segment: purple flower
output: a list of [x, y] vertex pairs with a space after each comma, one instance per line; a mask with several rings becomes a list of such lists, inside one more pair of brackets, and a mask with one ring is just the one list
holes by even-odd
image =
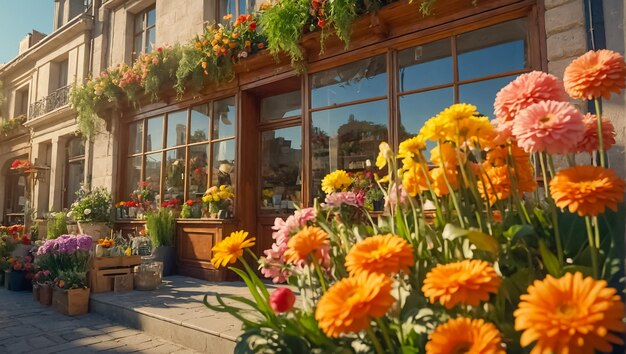
[[56, 240], [47, 240], [45, 243], [38, 248], [37, 255], [43, 255], [51, 253], [54, 248], [55, 244], [56, 244]]
[[79, 251], [88, 252], [90, 251], [93, 243], [93, 240], [91, 236], [85, 235], [79, 235], [75, 238], [77, 238], [77, 247]]

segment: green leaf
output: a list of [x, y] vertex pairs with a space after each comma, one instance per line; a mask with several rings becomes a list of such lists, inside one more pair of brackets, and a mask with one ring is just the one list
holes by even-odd
[[568, 273], [574, 273], [578, 272], [582, 273], [584, 277], [592, 276], [593, 272], [591, 267], [582, 266], [578, 265], [568, 265], [564, 267], [563, 268], [563, 272]]
[[499, 251], [499, 244], [495, 237], [489, 235], [477, 230], [469, 230], [467, 234], [469, 241], [473, 244], [480, 250], [488, 252], [494, 255], [498, 255]]
[[530, 225], [513, 225], [507, 230], [502, 234], [507, 238], [507, 239], [512, 240], [516, 238], [528, 237], [532, 236], [536, 236], [536, 233], [534, 228]]
[[540, 254], [548, 272], [550, 274], [556, 277], [560, 277], [562, 274], [562, 269], [557, 258], [548, 248], [543, 240], [540, 240], [539, 247]]

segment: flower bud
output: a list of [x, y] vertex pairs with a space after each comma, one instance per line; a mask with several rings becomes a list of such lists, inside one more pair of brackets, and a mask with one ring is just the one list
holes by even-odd
[[288, 288], [279, 288], [274, 290], [270, 296], [269, 303], [271, 307], [275, 312], [280, 313], [288, 312], [292, 309], [296, 299], [294, 293]]

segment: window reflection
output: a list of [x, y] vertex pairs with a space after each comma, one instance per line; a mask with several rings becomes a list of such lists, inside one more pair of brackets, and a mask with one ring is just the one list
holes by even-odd
[[374, 97], [387, 96], [387, 86], [386, 63], [385, 56], [377, 56], [315, 74], [311, 75], [312, 87], [311, 96], [312, 108], [318, 108]]
[[141, 180], [142, 158], [140, 155], [135, 157], [130, 157], [127, 162], [126, 173], [126, 184], [125, 196], [128, 197], [136, 188], [138, 184]]
[[209, 138], [209, 104], [205, 104], [199, 106], [193, 107], [191, 111], [190, 130], [190, 143], [193, 143], [207, 141]]
[[465, 80], [510, 71], [524, 69], [529, 67], [528, 58], [528, 27], [526, 19], [511, 21], [462, 34], [457, 37], [459, 80]]
[[414, 90], [453, 82], [453, 66], [451, 48], [451, 39], [446, 39], [406, 49], [398, 53], [399, 76], [398, 82], [400, 92]]
[[146, 147], [147, 151], [159, 150], [163, 148], [163, 117], [156, 117], [147, 120], [147, 126]]
[[261, 121], [264, 122], [276, 119], [287, 118], [301, 115], [301, 90], [291, 92], [265, 98], [261, 99]]
[[235, 136], [236, 112], [236, 104], [234, 96], [226, 99], [214, 102], [213, 111], [213, 134], [212, 139], [218, 139]]
[[186, 159], [185, 148], [176, 148], [178, 149], [168, 150], [165, 155], [166, 161], [164, 188], [164, 197], [163, 201], [174, 199], [184, 200], [185, 163]]
[[269, 213], [288, 212], [301, 204], [302, 139], [300, 126], [267, 131], [262, 133], [261, 164], [262, 183], [261, 196], [261, 213]]
[[311, 135], [313, 196], [321, 196], [321, 181], [327, 173], [340, 169], [348, 171], [357, 171], [365, 169], [369, 164], [373, 164], [378, 153], [379, 141], [388, 140], [387, 119], [387, 100], [380, 100], [371, 102], [312, 113], [312, 137]]
[[399, 100], [400, 104], [400, 120], [399, 137], [401, 141], [409, 137], [416, 135], [427, 120], [439, 113], [442, 109], [451, 105], [454, 101], [453, 87], [441, 89], [400, 96]]
[[187, 110], [175, 112], [168, 114], [167, 121], [167, 148], [171, 147], [178, 146], [186, 144], [187, 126]]
[[143, 121], [133, 123], [129, 125], [129, 144], [128, 149], [129, 154], [141, 153], [143, 149]]
[[213, 143], [212, 178], [211, 186], [229, 185], [234, 186], [236, 179], [235, 172], [236, 174], [235, 165], [235, 139]]
[[505, 86], [516, 78], [516, 75], [489, 80], [459, 86], [459, 98], [460, 102], [467, 102], [476, 105], [480, 113], [489, 117], [494, 117], [494, 111], [493, 104], [496, 94]]
[[189, 198], [191, 199], [200, 198], [207, 189], [208, 175], [208, 165], [210, 150], [208, 143], [207, 144], [191, 146], [189, 150], [190, 155], [189, 158], [189, 173], [188, 177], [189, 185]]
[[156, 199], [159, 203], [161, 199], [160, 196], [161, 168], [162, 160], [162, 153], [155, 153], [146, 155], [145, 160], [145, 180], [149, 185], [157, 194]]

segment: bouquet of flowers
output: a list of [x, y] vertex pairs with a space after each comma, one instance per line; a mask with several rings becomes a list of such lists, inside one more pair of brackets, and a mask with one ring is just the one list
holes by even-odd
[[[239, 352], [366, 353], [585, 353], [623, 351], [624, 304], [616, 287], [623, 273], [624, 197], [626, 182], [607, 166], [605, 152], [615, 141], [615, 128], [602, 114], [598, 101], [626, 88], [626, 63], [620, 54], [604, 50], [590, 52], [575, 60], [565, 71], [564, 83], [551, 75], [537, 71], [522, 75], [498, 92], [495, 103], [496, 121], [492, 123], [471, 104], [454, 104], [427, 121], [418, 135], [400, 143], [397, 152], [382, 141], [377, 166], [388, 170], [389, 185], [381, 190], [388, 201], [386, 213], [375, 220], [345, 189], [353, 182], [345, 171], [334, 171], [321, 181], [328, 198], [325, 203], [275, 221], [274, 244], [259, 261], [263, 275], [291, 285], [270, 292], [247, 261], [256, 257], [250, 249], [256, 242], [244, 231], [234, 232], [214, 247], [212, 263], [219, 268], [239, 261], [244, 269], [229, 267], [244, 280], [254, 299], [216, 295], [217, 305], [204, 298], [208, 308], [229, 313], [241, 320], [245, 331], [238, 340]], [[596, 104], [595, 114], [582, 115], [568, 99], [592, 99]], [[294, 287], [298, 289], [302, 306], [295, 307]], [[358, 209], [361, 213], [348, 213], [347, 209]], [[434, 148], [427, 154], [427, 143]]]
[[36, 263], [39, 269], [48, 270], [54, 278], [63, 280], [63, 286], [58, 281], [58, 286], [67, 289], [66, 284], [73, 288], [86, 287], [86, 273], [88, 269], [88, 263], [93, 241], [91, 236], [87, 235], [63, 235], [56, 239], [48, 240], [40, 246], [37, 252]]
[[231, 186], [227, 185], [222, 185], [218, 186], [213, 186], [208, 189], [203, 196], [202, 200], [208, 208], [209, 213], [213, 214], [217, 213], [221, 210], [228, 210], [232, 203], [234, 196], [234, 192]]
[[[135, 203], [134, 207], [142, 208], [145, 211], [149, 210], [153, 205], [156, 199], [157, 193], [152, 187], [151, 183], [147, 181], [142, 181], [137, 184], [138, 188], [130, 194], [131, 201]], [[127, 201], [127, 206], [131, 208], [130, 204], [129, 206]]]
[[51, 285], [53, 284], [55, 279], [52, 273], [48, 270], [39, 270], [38, 272], [34, 274], [33, 278], [33, 282], [34, 284], [43, 285]]
[[111, 218], [112, 198], [110, 193], [103, 187], [91, 190], [87, 190], [84, 185], [77, 193], [78, 198], [71, 206], [70, 214], [76, 221], [91, 222], [109, 222]]

